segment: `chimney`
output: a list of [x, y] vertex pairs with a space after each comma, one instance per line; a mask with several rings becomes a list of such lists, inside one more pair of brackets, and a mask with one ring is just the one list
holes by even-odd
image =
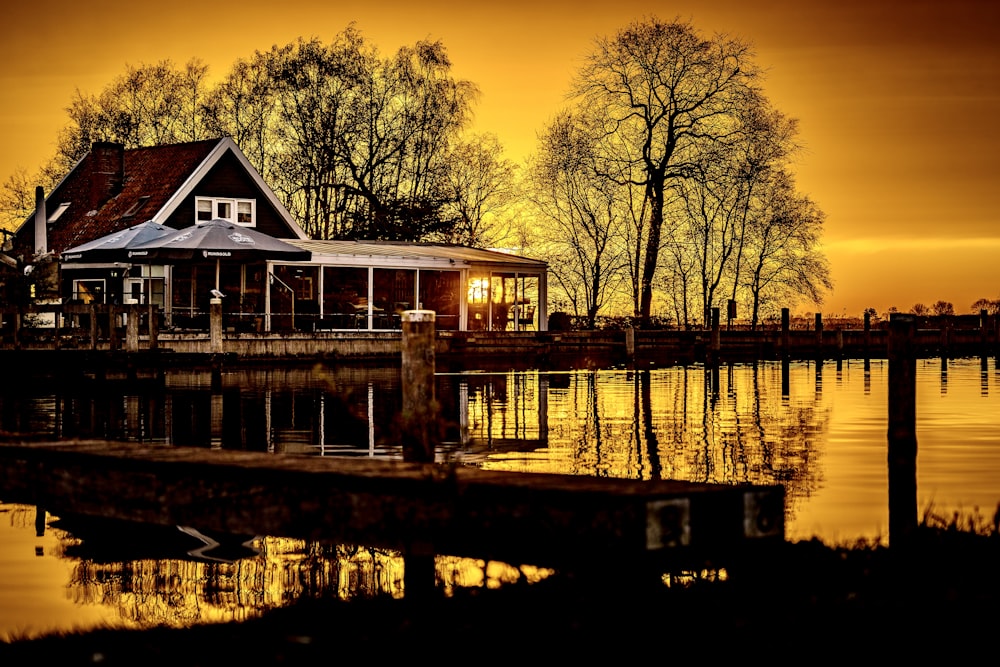
[[96, 142], [92, 144], [90, 171], [90, 210], [97, 210], [109, 200], [121, 192], [124, 180], [124, 146], [118, 143], [106, 142]]
[[44, 192], [42, 186], [36, 186], [36, 192], [35, 221], [34, 225], [35, 237], [35, 255], [39, 256], [47, 253], [47, 218]]

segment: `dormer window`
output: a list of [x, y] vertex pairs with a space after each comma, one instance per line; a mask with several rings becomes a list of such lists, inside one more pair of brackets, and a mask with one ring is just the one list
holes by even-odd
[[220, 219], [244, 226], [256, 226], [256, 211], [255, 200], [223, 198], [196, 197], [196, 223], [206, 222], [215, 219]]

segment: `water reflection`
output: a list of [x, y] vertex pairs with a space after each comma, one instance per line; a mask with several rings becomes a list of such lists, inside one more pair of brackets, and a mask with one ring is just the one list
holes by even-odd
[[[791, 540], [818, 537], [831, 544], [888, 537], [886, 361], [865, 359], [828, 363], [787, 361], [713, 367], [695, 365], [643, 370], [612, 368], [593, 370], [440, 373], [436, 390], [446, 424], [439, 458], [490, 469], [644, 479], [672, 479], [730, 484], [783, 484], [786, 489], [786, 533]], [[333, 456], [399, 458], [394, 429], [401, 399], [398, 368], [313, 365], [233, 370], [217, 375], [176, 371], [145, 385], [34, 383], [27, 387], [4, 387], [0, 396], [0, 431], [45, 438], [98, 438], [175, 445]], [[347, 545], [316, 545], [264, 535], [237, 544], [253, 551], [228, 563], [197, 544], [179, 554], [122, 554], [120, 543], [105, 555], [86, 550], [85, 529], [51, 516], [40, 524], [59, 540], [51, 555], [72, 563], [69, 592], [77, 605], [107, 607], [117, 623], [177, 624], [242, 618], [305, 596], [402, 595], [403, 561], [398, 553]], [[942, 515], [980, 512], [991, 515], [1000, 497], [999, 365], [975, 358], [918, 360], [917, 366], [917, 509]], [[440, 587], [489, 586], [546, 576], [546, 571], [440, 555], [434, 565]], [[25, 512], [17, 529], [37, 530], [33, 509], [7, 505], [8, 511]], [[110, 536], [89, 541], [114, 547]]]
[[[786, 486], [788, 535], [840, 541], [863, 520], [876, 519], [856, 536], [879, 537], [885, 525], [882, 513], [851, 517], [858, 493], [839, 497], [840, 517], [824, 516], [825, 527], [810, 516], [817, 494], [824, 495], [834, 479], [865, 480], [865, 495], [883, 512], [885, 505], [871, 494], [885, 491], [887, 361], [847, 360], [836, 364], [788, 361], [718, 366], [682, 366], [645, 370], [613, 368], [595, 370], [438, 373], [436, 391], [445, 423], [438, 458], [493, 469], [644, 479], [669, 479], [728, 484], [782, 484]], [[268, 452], [289, 452], [328, 456], [400, 458], [396, 419], [402, 400], [398, 367], [333, 366], [322, 364], [233, 370], [221, 374], [176, 371], [146, 385], [86, 384], [36, 384], [26, 389], [7, 386], [0, 395], [0, 431], [57, 439], [91, 438]], [[999, 399], [988, 391], [1000, 372], [982, 359], [921, 359], [918, 370], [918, 440], [923, 508], [931, 503], [949, 508], [995, 500], [982, 495], [997, 492], [994, 484], [977, 484], [982, 468], [1000, 473], [997, 427], [993, 423]], [[947, 435], [947, 455], [963, 476], [927, 477], [926, 459], [936, 460], [943, 433]], [[867, 448], [842, 461], [844, 438], [863, 437]], [[984, 440], [994, 445], [971, 462], [962, 444]]]

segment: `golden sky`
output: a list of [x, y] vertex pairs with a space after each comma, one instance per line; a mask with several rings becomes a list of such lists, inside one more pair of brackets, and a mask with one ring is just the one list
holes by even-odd
[[58, 129], [66, 123], [65, 108], [76, 90], [96, 94], [129, 64], [138, 66], [169, 59], [179, 66], [196, 56], [210, 65], [210, 75], [223, 76], [237, 58], [303, 37], [330, 41], [351, 22], [385, 55], [422, 39], [442, 40], [452, 58], [454, 76], [476, 83], [482, 91], [474, 130], [496, 134], [515, 163], [533, 151], [536, 135], [562, 104], [571, 77], [597, 36], [610, 36], [631, 21], [649, 17], [689, 19], [702, 33], [726, 32], [755, 44], [758, 64], [768, 70], [765, 88], [776, 108], [800, 121], [800, 140], [806, 148], [795, 165], [800, 190], [814, 199], [827, 215], [824, 244], [836, 286], [820, 310], [826, 315], [858, 315], [865, 307], [908, 309], [917, 302], [951, 301], [958, 312], [969, 312], [974, 299], [1000, 299], [1000, 214], [995, 200], [1000, 187], [1000, 2], [990, 0], [846, 0], [807, 3], [802, 0], [606, 0], [508, 0], [492, 3], [456, 3], [451, 0], [307, 0], [218, 2], [182, 0], [152, 4], [121, 0], [64, 1], [37, 0], [4, 7], [0, 38], [0, 181], [20, 167], [33, 171], [52, 154]]

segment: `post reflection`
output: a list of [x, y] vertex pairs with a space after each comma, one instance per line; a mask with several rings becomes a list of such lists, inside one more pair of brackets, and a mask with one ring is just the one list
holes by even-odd
[[[437, 459], [496, 470], [737, 484], [783, 484], [786, 491], [786, 523], [792, 536], [812, 531], [831, 543], [861, 534], [884, 537], [887, 523], [886, 362], [866, 359], [861, 364], [847, 359], [839, 370], [812, 360], [663, 368], [439, 373], [436, 390], [446, 428]], [[0, 431], [40, 438], [96, 438], [171, 445], [334, 456], [389, 458], [401, 456], [392, 431], [401, 402], [398, 368], [317, 365], [294, 368], [256, 368], [211, 375], [183, 372], [168, 373], [162, 382], [139, 385], [53, 383], [0, 391]], [[139, 554], [135, 558], [81, 557], [72, 594], [87, 603], [104, 600], [122, 607], [121, 618], [155, 618], [155, 624], [196, 614], [226, 619], [308, 595], [400, 595], [405, 589], [404, 555], [348, 545], [316, 545], [262, 536], [251, 543], [258, 553], [228, 562]], [[998, 396], [987, 391], [1000, 369], [986, 359], [928, 360], [918, 374], [921, 457], [917, 491], [908, 485], [906, 515], [911, 517], [915, 492], [919, 510], [930, 496], [939, 508], [996, 506], [995, 485], [1000, 466], [995, 418]], [[545, 575], [545, 571], [436, 554], [434, 565], [439, 586], [490, 586]], [[199, 597], [214, 601], [195, 612]], [[78, 539], [67, 529], [66, 540]]]

